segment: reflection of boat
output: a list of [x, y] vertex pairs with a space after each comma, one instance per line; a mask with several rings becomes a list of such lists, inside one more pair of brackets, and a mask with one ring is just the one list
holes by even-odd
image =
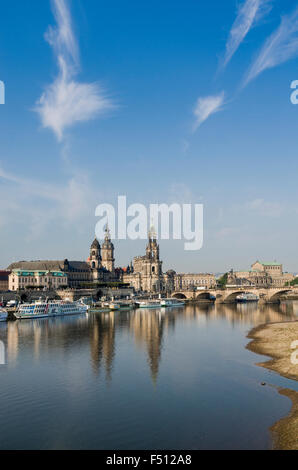
[[160, 301], [162, 307], [177, 307], [184, 306], [185, 304], [185, 302], [181, 300], [175, 299], [171, 298], [173, 299], [161, 299], [161, 303]]
[[236, 297], [236, 301], [240, 303], [253, 302], [257, 302], [259, 301], [259, 297], [257, 295], [250, 293], [244, 293], [242, 294], [241, 294]]
[[8, 314], [4, 309], [0, 308], [0, 322], [4, 322], [7, 321]]
[[86, 314], [88, 307], [79, 302], [61, 301], [45, 302], [40, 301], [30, 304], [25, 304], [21, 305], [15, 315], [17, 319], [28, 319], [43, 318], [60, 316], [73, 315]]
[[160, 308], [161, 306], [161, 301], [159, 300], [153, 300], [147, 299], [149, 300], [142, 300], [136, 301], [137, 306], [140, 308]]

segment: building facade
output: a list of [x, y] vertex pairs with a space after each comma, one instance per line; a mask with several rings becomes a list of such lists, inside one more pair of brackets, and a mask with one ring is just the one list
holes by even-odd
[[50, 270], [25, 270], [17, 268], [13, 269], [9, 276], [9, 290], [13, 291], [22, 290], [30, 287], [33, 288], [50, 290], [53, 289], [58, 289], [62, 287], [67, 287], [68, 281], [67, 274], [61, 271]]
[[149, 238], [145, 256], [139, 256], [134, 258], [133, 265], [126, 273], [123, 273], [122, 278], [123, 282], [129, 284], [134, 287], [136, 291], [159, 293], [164, 291], [164, 283], [162, 269], [162, 261], [160, 261], [159, 252], [159, 246], [157, 243], [156, 235], [153, 229], [149, 233]]
[[228, 285], [233, 285], [250, 286], [266, 288], [271, 287], [283, 287], [289, 283], [294, 279], [293, 275], [289, 273], [283, 273], [283, 265], [275, 262], [271, 263], [264, 263], [257, 261], [251, 266], [251, 270], [247, 271], [238, 271], [238, 272], [231, 270], [228, 276]]
[[[90, 254], [87, 261], [68, 261], [67, 259], [54, 261], [23, 261], [11, 264], [8, 269], [11, 273], [9, 276], [8, 289], [14, 291], [30, 287], [39, 288], [58, 289], [62, 287], [79, 288], [91, 283], [102, 282], [110, 282], [119, 280], [119, 276], [114, 268], [114, 248], [109, 235], [107, 230], [102, 250], [96, 238], [90, 247]], [[111, 268], [110, 272], [107, 268]]]
[[166, 293], [170, 294], [174, 291], [192, 289], [205, 287], [206, 289], [216, 287], [216, 280], [214, 274], [177, 274], [174, 270], [170, 270], [165, 273], [162, 272], [162, 262], [160, 259], [160, 253], [154, 229], [151, 229], [145, 255], [134, 258], [132, 267], [129, 267], [123, 275], [123, 282], [130, 284], [137, 291], [141, 291], [151, 293]]
[[9, 290], [9, 279], [10, 271], [2, 270], [0, 272], [0, 291], [4, 292]]

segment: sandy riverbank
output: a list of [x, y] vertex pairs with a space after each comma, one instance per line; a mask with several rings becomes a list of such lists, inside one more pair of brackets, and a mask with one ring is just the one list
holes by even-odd
[[[298, 381], [298, 365], [293, 364], [291, 360], [291, 356], [294, 351], [291, 347], [292, 343], [298, 340], [298, 322], [287, 322], [281, 323], [263, 325], [254, 329], [249, 333], [248, 338], [254, 339], [247, 346], [248, 349], [258, 354], [269, 356], [274, 359], [259, 363], [258, 365], [274, 371], [285, 377]], [[290, 415], [276, 423], [271, 429], [273, 436], [274, 448], [285, 450], [298, 450], [298, 392], [286, 389], [280, 389], [279, 393], [288, 397], [292, 400], [293, 405]]]

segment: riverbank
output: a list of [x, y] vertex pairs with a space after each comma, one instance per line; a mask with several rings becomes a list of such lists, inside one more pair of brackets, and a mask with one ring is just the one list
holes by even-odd
[[[298, 340], [298, 322], [286, 322], [282, 323], [278, 323], [262, 325], [254, 329], [249, 333], [248, 338], [253, 340], [247, 345], [247, 349], [255, 353], [271, 357], [272, 359], [267, 361], [256, 364], [274, 371], [287, 378], [298, 381], [298, 365], [291, 362], [291, 356], [294, 351], [291, 347], [292, 343]], [[274, 448], [284, 450], [298, 450], [298, 393], [292, 390], [284, 389], [280, 389], [279, 393], [291, 399], [293, 405], [290, 415], [276, 423], [271, 429], [273, 437]]]

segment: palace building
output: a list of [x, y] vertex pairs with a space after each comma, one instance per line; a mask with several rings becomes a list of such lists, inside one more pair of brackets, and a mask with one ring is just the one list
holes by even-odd
[[251, 265], [251, 270], [247, 271], [238, 271], [238, 272], [231, 270], [228, 276], [228, 284], [231, 285], [246, 285], [265, 288], [268, 287], [283, 287], [294, 279], [293, 275], [289, 273], [284, 273], [282, 264], [276, 262], [266, 263], [258, 261]]
[[23, 261], [11, 264], [8, 269], [10, 272], [8, 284], [9, 284], [9, 290], [13, 291], [30, 287], [50, 289], [58, 289], [62, 287], [79, 288], [89, 283], [118, 281], [118, 276], [115, 271], [114, 264], [114, 247], [110, 239], [110, 234], [108, 229], [106, 229], [105, 239], [102, 248], [96, 238], [93, 242], [90, 249], [90, 255], [86, 261], [70, 261], [66, 259], [62, 261]]

